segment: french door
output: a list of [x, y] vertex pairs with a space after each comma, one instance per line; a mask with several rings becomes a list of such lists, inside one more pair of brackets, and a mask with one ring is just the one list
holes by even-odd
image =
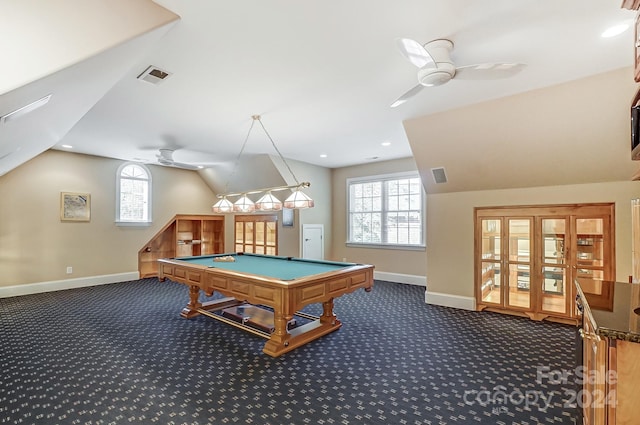
[[541, 231], [541, 243], [536, 254], [540, 271], [540, 293], [538, 310], [553, 315], [570, 316], [572, 300], [569, 295], [574, 294], [571, 287], [573, 282], [572, 269], [569, 265], [569, 248], [572, 244], [570, 228], [570, 217], [562, 216], [560, 217], [537, 217], [537, 224]]
[[530, 207], [476, 208], [476, 273], [476, 303], [478, 309], [506, 310], [526, 315], [537, 320], [548, 317], [574, 318], [574, 283], [575, 279], [602, 280], [615, 280], [613, 204], [588, 204], [580, 205], [538, 206]]
[[531, 217], [506, 217], [479, 218], [478, 226], [481, 230], [481, 251], [480, 272], [481, 280], [479, 297], [483, 303], [496, 306], [505, 306], [511, 309], [526, 311], [531, 310], [532, 237], [533, 221]]
[[271, 255], [278, 255], [277, 219], [277, 215], [235, 215], [234, 250], [237, 252], [242, 252]]

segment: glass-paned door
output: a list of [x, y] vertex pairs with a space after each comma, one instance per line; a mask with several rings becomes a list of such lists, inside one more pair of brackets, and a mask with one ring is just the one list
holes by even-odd
[[605, 247], [604, 229], [605, 227], [605, 218], [576, 218], [576, 235], [575, 264], [577, 278], [586, 278], [598, 280], [605, 280], [605, 263], [604, 259]]
[[235, 251], [242, 252], [271, 255], [278, 255], [277, 221], [278, 215], [235, 215]]
[[539, 311], [565, 314], [569, 312], [571, 287], [567, 257], [568, 248], [570, 243], [569, 226], [569, 217], [553, 217], [551, 218], [539, 218], [539, 227], [542, 232], [539, 264], [541, 269], [541, 293]]
[[508, 275], [508, 289], [505, 303], [507, 306], [527, 309], [531, 308], [532, 236], [532, 219], [528, 218], [507, 218], [508, 246], [508, 255], [507, 259]]
[[250, 222], [236, 221], [235, 226], [235, 252], [244, 252], [251, 253], [255, 252], [254, 229], [254, 222]]
[[481, 257], [479, 275], [480, 273], [480, 298], [484, 303], [502, 304], [502, 285], [501, 278], [504, 273], [501, 273], [502, 249], [501, 241], [502, 221], [500, 218], [491, 218], [489, 219], [480, 219], [480, 226], [481, 231], [480, 240], [480, 247]]

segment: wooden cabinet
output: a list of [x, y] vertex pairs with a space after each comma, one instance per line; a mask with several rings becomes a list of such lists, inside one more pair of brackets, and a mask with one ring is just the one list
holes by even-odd
[[157, 260], [161, 258], [169, 258], [215, 254], [224, 252], [224, 216], [210, 215], [177, 215], [172, 219], [138, 252], [138, 265], [141, 278], [158, 276]]
[[[640, 425], [640, 417], [637, 413], [637, 386], [640, 379], [640, 317], [634, 311], [634, 307], [640, 304], [640, 285], [620, 282], [579, 280], [576, 284], [577, 296], [577, 310], [582, 318], [582, 326], [579, 330], [582, 340], [582, 351], [583, 367], [576, 379], [582, 388], [577, 399], [578, 405], [582, 409], [584, 425]], [[614, 302], [610, 304], [599, 302], [603, 294], [616, 294]], [[601, 308], [596, 304], [608, 304], [605, 308]]]
[[581, 399], [576, 401], [583, 410], [583, 421], [584, 425], [606, 424], [606, 412], [604, 402], [595, 402], [593, 395], [597, 394], [602, 395], [609, 394], [606, 382], [607, 378], [608, 353], [607, 352], [608, 346], [607, 339], [602, 339], [596, 335], [594, 326], [590, 320], [586, 320], [581, 330], [582, 345], [583, 367], [585, 372], [582, 379], [582, 395]]
[[475, 270], [476, 304], [478, 310], [490, 310], [527, 316], [535, 320], [552, 319], [576, 323], [576, 318], [573, 306], [574, 290], [571, 283], [577, 277], [588, 277], [598, 279], [612, 279], [615, 275], [613, 204], [549, 205], [536, 206], [475, 208]]

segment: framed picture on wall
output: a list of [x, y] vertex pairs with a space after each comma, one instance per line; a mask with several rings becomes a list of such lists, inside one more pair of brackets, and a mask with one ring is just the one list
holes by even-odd
[[91, 201], [90, 194], [84, 193], [61, 192], [60, 207], [60, 217], [61, 221], [67, 221], [86, 222], [90, 221]]
[[294, 223], [294, 209], [284, 208], [282, 210], [282, 225], [285, 227], [293, 227]]

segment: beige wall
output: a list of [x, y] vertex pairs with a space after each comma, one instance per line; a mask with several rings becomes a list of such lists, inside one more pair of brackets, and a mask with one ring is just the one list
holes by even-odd
[[332, 173], [333, 200], [332, 207], [333, 228], [332, 259], [340, 261], [344, 258], [349, 261], [371, 264], [376, 267], [376, 272], [381, 272], [420, 276], [426, 276], [426, 255], [424, 250], [416, 251], [387, 249], [346, 247], [347, 235], [346, 182], [348, 178], [378, 175], [399, 172], [417, 171], [417, 168], [413, 158], [400, 159], [342, 168], [334, 169]]
[[[123, 273], [137, 272], [137, 253], [175, 214], [211, 214], [211, 207], [217, 198], [198, 173], [167, 167], [149, 166], [152, 176], [153, 225], [148, 227], [115, 226], [115, 194], [116, 172], [123, 161], [51, 150], [44, 153], [0, 178], [0, 268], [2, 275], [0, 286], [8, 286]], [[282, 255], [299, 256], [300, 228], [302, 223], [320, 223], [325, 225], [325, 233], [330, 237], [330, 170], [295, 162], [296, 175], [314, 182], [307, 192], [313, 197], [317, 206], [313, 209], [296, 212], [294, 228], [283, 228], [280, 222], [279, 241]], [[91, 222], [60, 222], [60, 192], [82, 192], [91, 194]], [[233, 252], [233, 214], [226, 217], [226, 251]], [[66, 273], [67, 266], [74, 267], [71, 275]]]
[[[403, 123], [428, 194], [482, 190], [515, 189], [525, 187], [540, 187], [626, 180], [638, 169], [637, 163], [631, 160], [629, 106], [639, 85], [633, 81], [631, 69], [625, 68], [548, 87], [408, 120]], [[436, 184], [429, 169], [444, 166], [449, 180], [446, 184]]]
[[631, 271], [631, 199], [640, 197], [640, 182], [626, 181], [607, 183], [542, 187], [536, 188], [465, 192], [429, 195], [427, 203], [427, 291], [469, 297], [474, 297], [473, 269], [474, 265], [474, 247], [473, 208], [483, 206], [557, 204], [603, 202], [615, 202], [616, 250], [616, 265], [617, 281], [627, 281]]
[[[0, 286], [4, 286], [132, 272], [137, 272], [137, 252], [174, 214], [191, 213], [210, 213], [214, 196], [196, 172], [150, 165], [153, 185], [153, 225], [149, 227], [119, 227], [115, 225], [115, 194], [116, 172], [122, 161], [56, 151], [47, 151], [0, 178], [0, 263], [1, 277]], [[62, 191], [91, 193], [91, 222], [60, 222], [60, 194]], [[66, 266], [73, 266], [73, 275], [66, 274]]]

